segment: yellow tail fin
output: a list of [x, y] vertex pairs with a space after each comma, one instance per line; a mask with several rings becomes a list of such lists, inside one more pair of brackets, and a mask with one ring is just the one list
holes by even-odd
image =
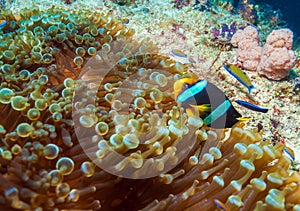
[[236, 120], [243, 121], [248, 121], [253, 119], [250, 117], [240, 117], [235, 119], [238, 119]]

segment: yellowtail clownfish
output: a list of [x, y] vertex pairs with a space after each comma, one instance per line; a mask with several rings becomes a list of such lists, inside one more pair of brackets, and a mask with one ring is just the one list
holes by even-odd
[[214, 128], [230, 128], [234, 125], [239, 121], [244, 120], [249, 120], [249, 118], [243, 118], [239, 112], [234, 108], [229, 100], [225, 94], [217, 87], [211, 83], [205, 80], [201, 80], [193, 78], [184, 78], [179, 80], [174, 83], [174, 93], [176, 102], [181, 104], [185, 109], [192, 107], [198, 109], [200, 116], [206, 124], [208, 126]]
[[241, 69], [235, 65], [230, 64], [226, 65], [225, 63], [224, 68], [233, 76], [243, 85], [247, 88], [249, 93], [255, 88], [252, 84], [249, 78], [245, 72]]

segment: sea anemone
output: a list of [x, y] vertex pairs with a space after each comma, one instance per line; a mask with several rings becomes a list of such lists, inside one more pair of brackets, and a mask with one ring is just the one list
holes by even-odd
[[269, 141], [263, 141], [258, 132], [245, 130], [241, 123], [229, 130], [214, 130], [206, 126], [196, 111], [183, 109], [173, 98], [173, 82], [181, 78], [198, 76], [189, 71], [188, 66], [172, 60], [168, 57], [157, 53], [157, 48], [149, 38], [139, 43], [131, 38], [135, 31], [125, 28], [118, 18], [113, 18], [109, 12], [95, 13], [85, 10], [76, 12], [54, 7], [45, 12], [35, 8], [25, 10], [17, 17], [6, 11], [4, 15], [9, 22], [15, 21], [16, 25], [6, 25], [0, 35], [4, 41], [0, 47], [4, 53], [1, 59], [0, 88], [0, 185], [0, 210], [66, 210], [70, 209], [93, 210], [166, 210], [201, 209], [210, 210], [222, 205], [224, 209], [232, 210], [267, 209], [272, 210], [299, 209], [300, 177], [299, 172], [289, 172], [290, 160], [282, 154], [284, 146], [278, 142], [274, 147]]

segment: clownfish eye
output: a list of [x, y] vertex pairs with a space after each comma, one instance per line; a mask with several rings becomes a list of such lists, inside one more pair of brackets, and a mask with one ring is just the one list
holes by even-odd
[[187, 83], [183, 83], [183, 88], [189, 88], [189, 85]]

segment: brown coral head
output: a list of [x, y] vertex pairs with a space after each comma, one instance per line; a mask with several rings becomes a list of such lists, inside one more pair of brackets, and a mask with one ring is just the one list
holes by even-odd
[[111, 174], [132, 179], [140, 179], [158, 176], [167, 172], [174, 168], [189, 154], [196, 142], [196, 130], [202, 126], [203, 122], [198, 115], [189, 118], [182, 107], [177, 104], [174, 98], [173, 84], [179, 77], [183, 77], [185, 72], [183, 66], [169, 59], [169, 57], [159, 55], [149, 44], [139, 44], [131, 40], [123, 40], [121, 41], [114, 41], [111, 45], [105, 46], [87, 62], [75, 87], [75, 92], [73, 104], [73, 118], [75, 125], [75, 131], [80, 144], [89, 157], [97, 166]]

